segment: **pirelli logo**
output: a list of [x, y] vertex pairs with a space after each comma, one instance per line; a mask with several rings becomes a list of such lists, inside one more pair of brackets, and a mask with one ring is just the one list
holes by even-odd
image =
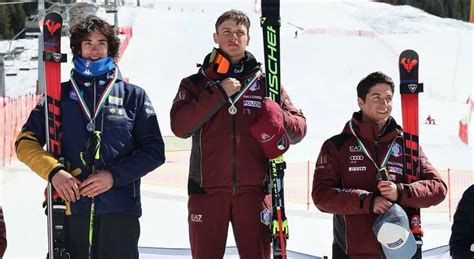
[[366, 166], [359, 166], [357, 167], [349, 167], [349, 171], [352, 172], [359, 172], [366, 171]]

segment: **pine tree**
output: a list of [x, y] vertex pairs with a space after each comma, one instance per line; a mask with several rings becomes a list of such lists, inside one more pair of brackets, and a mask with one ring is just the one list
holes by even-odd
[[[396, 5], [409, 5], [418, 8], [435, 15], [442, 17], [448, 17], [465, 21], [469, 21], [470, 9], [470, 0], [395, 0], [394, 3]], [[389, 2], [386, 0], [375, 0], [381, 2]]]
[[13, 14], [10, 18], [10, 23], [12, 32], [16, 35], [18, 33], [24, 28], [24, 25], [26, 17], [25, 13], [23, 9], [20, 4], [17, 4], [13, 5], [9, 5], [9, 9], [11, 14]]
[[0, 39], [9, 39], [13, 37], [13, 34], [11, 30], [10, 23], [10, 15], [9, 8], [5, 5], [0, 5]]
[[470, 16], [471, 2], [472, 1], [474, 1], [474, 0], [461, 0], [461, 15], [460, 19], [462, 19], [464, 21], [469, 21]]
[[429, 13], [440, 17], [446, 17], [446, 12], [444, 7], [443, 0], [433, 0], [429, 1], [426, 1], [424, 4], [424, 10]]

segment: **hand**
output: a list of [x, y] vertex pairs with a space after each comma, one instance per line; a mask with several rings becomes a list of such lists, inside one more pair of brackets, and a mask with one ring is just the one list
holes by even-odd
[[109, 190], [113, 185], [114, 181], [111, 172], [107, 170], [98, 170], [93, 174], [92, 174], [85, 180], [79, 185], [80, 193], [81, 195], [89, 197], [94, 197]]
[[221, 86], [225, 92], [229, 97], [234, 95], [235, 93], [239, 92], [241, 88], [241, 84], [240, 83], [237, 79], [233, 78], [227, 78], [223, 80], [220, 83]]
[[381, 214], [385, 212], [392, 206], [392, 202], [391, 202], [385, 198], [380, 196], [377, 196], [374, 201], [373, 212], [377, 214]]
[[272, 199], [271, 194], [266, 194], [262, 202], [262, 207], [267, 209], [271, 211], [272, 211]]
[[398, 200], [398, 194], [397, 187], [395, 183], [390, 181], [380, 181], [377, 186], [379, 190], [381, 193], [381, 195], [390, 201], [394, 202]]
[[71, 202], [74, 202], [80, 198], [80, 194], [78, 185], [81, 184], [81, 181], [77, 179], [70, 174], [64, 170], [60, 170], [52, 177], [51, 182], [53, 186], [63, 200]]

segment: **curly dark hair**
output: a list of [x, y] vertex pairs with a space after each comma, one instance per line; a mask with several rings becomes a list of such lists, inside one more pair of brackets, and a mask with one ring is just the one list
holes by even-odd
[[89, 15], [80, 20], [79, 18], [78, 22], [72, 25], [69, 30], [70, 36], [70, 46], [72, 53], [74, 57], [80, 56], [81, 52], [81, 43], [87, 36], [91, 32], [98, 32], [102, 34], [107, 38], [108, 46], [108, 55], [112, 57], [115, 61], [119, 54], [120, 39], [118, 37], [118, 30], [115, 26], [111, 25], [104, 20], [100, 18], [95, 15]]

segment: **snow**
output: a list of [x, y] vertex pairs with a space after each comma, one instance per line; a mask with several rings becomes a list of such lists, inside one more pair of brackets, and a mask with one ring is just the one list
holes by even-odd
[[[344, 124], [357, 108], [355, 87], [361, 78], [374, 71], [382, 71], [391, 76], [398, 86], [398, 53], [407, 48], [415, 49], [420, 55], [420, 79], [425, 85], [425, 92], [420, 94], [420, 137], [421, 145], [436, 168], [474, 171], [473, 148], [465, 145], [457, 138], [459, 120], [467, 115], [465, 101], [469, 95], [473, 97], [473, 51], [474, 25], [450, 19], [442, 19], [408, 6], [393, 6], [365, 1], [298, 1], [282, 0], [281, 52], [282, 81], [294, 104], [303, 110], [308, 122], [308, 134], [300, 144], [291, 147], [285, 158], [290, 162], [314, 161], [324, 140], [340, 132]], [[250, 44], [248, 48], [261, 62], [263, 55], [261, 30], [253, 1], [156, 1], [153, 8], [124, 7], [119, 10], [120, 25], [133, 25], [133, 37], [119, 65], [123, 74], [133, 83], [145, 88], [155, 107], [163, 135], [172, 135], [169, 124], [169, 111], [181, 79], [197, 71], [196, 66], [214, 46], [212, 35], [215, 21], [221, 13], [231, 8], [244, 10], [251, 17]], [[0, 169], [0, 201], [4, 208], [7, 223], [9, 246], [5, 258], [43, 258], [46, 245], [45, 218], [40, 206], [45, 183], [17, 161], [9, 166]], [[142, 230], [140, 246], [175, 247], [189, 247], [186, 216], [186, 190], [144, 185], [143, 196], [144, 215], [141, 219]], [[288, 249], [316, 255], [330, 255], [332, 231], [331, 215], [321, 213], [313, 207], [307, 212], [304, 206], [289, 203], [287, 207], [291, 230]], [[425, 250], [447, 244], [450, 232], [450, 223], [445, 213], [423, 213]], [[38, 70], [18, 71], [17, 77], [7, 77], [7, 96], [19, 96], [33, 91]], [[401, 125], [400, 97], [395, 94], [393, 115]], [[435, 118], [437, 125], [427, 125], [422, 122], [429, 113]], [[66, 81], [71, 67], [70, 61], [63, 69], [62, 79]], [[69, 43], [66, 38], [62, 43], [62, 52], [68, 52]], [[9, 47], [6, 42], [0, 42], [0, 52]], [[229, 233], [228, 246], [234, 246], [233, 235]], [[298, 38], [294, 38], [295, 29], [299, 31]], [[113, 16], [109, 14], [107, 19], [113, 22]], [[153, 2], [142, 0], [143, 5]]]

